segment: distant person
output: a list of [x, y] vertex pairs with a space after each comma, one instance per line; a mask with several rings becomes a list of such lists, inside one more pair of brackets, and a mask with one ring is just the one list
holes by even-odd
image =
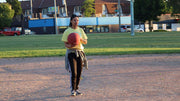
[[82, 28], [78, 27], [79, 21], [79, 17], [73, 14], [71, 17], [69, 26], [64, 32], [62, 37], [62, 41], [63, 41], [67, 50], [66, 49], [65, 62], [65, 67], [68, 72], [70, 72], [71, 77], [70, 81], [71, 81], [70, 87], [71, 85], [71, 95], [74, 96], [78, 95], [82, 95], [82, 94], [79, 90], [79, 85], [81, 77], [81, 75], [83, 67], [87, 67], [85, 68], [88, 69], [87, 62], [87, 60], [85, 54], [83, 50], [84, 49], [83, 44], [87, 44], [87, 36]]

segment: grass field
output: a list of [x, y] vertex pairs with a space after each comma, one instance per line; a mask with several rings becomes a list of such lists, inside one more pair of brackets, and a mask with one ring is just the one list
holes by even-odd
[[[110, 55], [131, 54], [152, 54], [169, 53], [167, 54], [174, 53], [180, 53], [180, 32], [154, 32], [152, 33], [149, 32], [145, 33], [135, 33], [135, 36], [131, 36], [130, 33], [91, 33], [87, 34], [88, 38], [88, 43], [85, 47], [85, 51], [87, 55]], [[58, 35], [42, 35], [12, 36], [0, 36], [0, 58], [19, 57], [34, 57], [53, 56], [63, 56], [65, 53], [65, 49], [64, 44], [61, 40], [62, 34]]]

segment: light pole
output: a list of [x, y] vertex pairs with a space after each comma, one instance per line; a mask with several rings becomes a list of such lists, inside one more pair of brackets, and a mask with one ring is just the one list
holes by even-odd
[[54, 0], [54, 4], [55, 14], [54, 16], [55, 20], [55, 34], [58, 34], [57, 27], [57, 18], [56, 5], [56, 0]]
[[119, 32], [121, 32], [121, 11], [119, 10], [121, 10], [120, 1], [121, 0], [118, 0], [118, 5], [119, 17]]
[[134, 36], [135, 35], [134, 30], [134, 0], [131, 0], [130, 5], [131, 5], [130, 9], [131, 7], [131, 36]]
[[126, 1], [130, 1], [130, 7], [131, 21], [131, 36], [132, 36], [136, 35], [134, 33], [134, 1], [136, 0], [128, 0]]

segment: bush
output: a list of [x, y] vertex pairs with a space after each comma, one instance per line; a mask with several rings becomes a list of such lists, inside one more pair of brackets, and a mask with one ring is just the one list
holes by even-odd
[[155, 30], [152, 32], [168, 32], [165, 30]]

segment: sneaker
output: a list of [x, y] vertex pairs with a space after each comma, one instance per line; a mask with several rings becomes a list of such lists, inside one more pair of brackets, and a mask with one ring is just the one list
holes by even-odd
[[72, 91], [71, 92], [71, 96], [76, 96], [76, 92], [74, 90]]
[[84, 95], [82, 93], [77, 90], [76, 91], [76, 95]]

